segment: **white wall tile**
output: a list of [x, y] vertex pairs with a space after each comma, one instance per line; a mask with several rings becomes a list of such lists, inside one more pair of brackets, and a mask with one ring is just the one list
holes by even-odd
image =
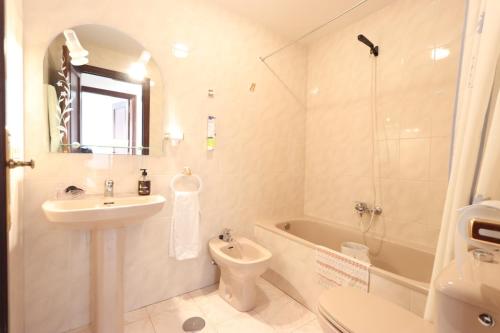
[[[414, 246], [432, 250], [436, 243], [446, 187], [447, 173], [454, 101], [458, 71], [461, 33], [465, 7], [463, 1], [443, 0], [396, 1], [356, 22], [320, 37], [309, 46], [307, 99], [305, 185], [304, 209], [306, 214], [336, 223], [358, 225], [358, 219], [353, 210], [353, 201], [366, 201], [371, 204], [373, 200], [371, 172], [373, 163], [371, 137], [372, 110], [370, 106], [371, 77], [375, 60], [377, 66], [376, 122], [377, 134], [375, 166], [377, 201], [384, 209], [383, 217], [376, 220], [373, 233], [387, 229], [386, 236], [403, 243], [408, 238], [414, 240]], [[380, 46], [380, 56], [375, 59], [369, 57], [367, 48], [355, 39], [360, 32]], [[440, 60], [432, 58], [432, 50], [438, 46], [450, 50], [449, 57]]]
[[[164, 195], [168, 199], [164, 209], [156, 216], [126, 229], [125, 278], [125, 308], [129, 311], [214, 283], [218, 276], [205, 246], [198, 259], [178, 262], [168, 257], [168, 244], [172, 207], [169, 180], [185, 166], [189, 166], [204, 179], [205, 189], [201, 196], [201, 239], [204, 244], [226, 226], [248, 236], [252, 235], [252, 223], [258, 218], [303, 214], [303, 196], [305, 129], [305, 111], [257, 57], [281, 45], [286, 41], [260, 25], [218, 7], [209, 1], [136, 1], [108, 0], [93, 2], [90, 7], [87, 1], [63, 2], [56, 0], [41, 2], [29, 0], [24, 3], [25, 40], [26, 154], [37, 161], [37, 169], [26, 172], [24, 211], [26, 222], [26, 268], [25, 295], [27, 332], [55, 333], [86, 325], [89, 320], [89, 233], [63, 230], [47, 222], [41, 211], [42, 201], [54, 198], [57, 190], [72, 184], [84, 187], [88, 193], [101, 193], [104, 178], [115, 179], [117, 193], [135, 192], [140, 168], [149, 168], [153, 193]], [[165, 113], [174, 113], [185, 134], [185, 140], [177, 147], [167, 146], [163, 156], [140, 157], [136, 156], [71, 155], [48, 153], [47, 117], [43, 107], [42, 80], [42, 66], [44, 54], [51, 40], [64, 29], [84, 23], [103, 24], [125, 32], [143, 44], [152, 54], [164, 77], [166, 106]], [[298, 45], [284, 52], [274, 67], [300, 97], [305, 101], [306, 67], [306, 51]], [[206, 120], [208, 113], [217, 116], [218, 148], [212, 153], [207, 153], [205, 148]], [[187, 59], [180, 60], [172, 57], [171, 48], [174, 42], [186, 42], [193, 50]], [[216, 96], [212, 100], [207, 98], [207, 89], [215, 89]], [[257, 84], [255, 92], [248, 91], [252, 81]]]
[[[271, 60], [274, 68], [290, 87], [295, 96], [291, 95], [257, 58], [283, 44], [284, 40], [256, 24], [205, 1], [160, 1], [104, 0], [89, 6], [88, 1], [26, 0], [24, 6], [26, 155], [37, 160], [37, 169], [26, 171], [24, 215], [25, 219], [25, 280], [26, 331], [60, 332], [85, 325], [89, 319], [89, 233], [61, 230], [46, 221], [39, 207], [43, 201], [54, 197], [57, 189], [72, 184], [85, 187], [89, 193], [101, 193], [103, 179], [110, 177], [116, 180], [118, 192], [135, 191], [139, 168], [149, 168], [155, 192], [169, 199], [162, 212], [144, 223], [127, 228], [125, 287], [126, 310], [133, 310], [213, 283], [217, 278], [216, 268], [211, 265], [206, 247], [196, 261], [176, 262], [168, 257], [168, 236], [172, 206], [168, 181], [187, 164], [205, 180], [205, 190], [202, 194], [202, 241], [206, 242], [224, 227], [228, 226], [248, 236], [252, 235], [252, 224], [256, 219], [306, 214], [352, 225], [359, 222], [351, 206], [355, 200], [371, 201], [371, 147], [370, 79], [371, 65], [366, 48], [355, 40], [360, 30], [380, 45], [377, 109], [378, 150], [381, 169], [378, 193], [386, 208], [388, 232], [395, 238], [403, 235], [431, 247], [437, 238], [440, 209], [437, 205], [427, 213], [422, 213], [430, 193], [441, 198], [445, 190], [445, 147], [450, 138], [451, 120], [459, 51], [460, 26], [463, 15], [463, 6], [445, 6], [452, 0], [428, 1], [398, 1], [356, 23], [320, 38], [306, 49], [294, 46]], [[150, 51], [164, 75], [167, 112], [174, 112], [187, 138], [179, 147], [167, 147], [163, 156], [152, 157], [48, 154], [47, 117], [43, 110], [42, 79], [42, 61], [47, 45], [63, 29], [84, 23], [104, 24], [123, 31], [139, 41]], [[212, 154], [205, 151], [206, 116], [210, 113], [218, 117], [218, 147]], [[171, 44], [181, 41], [191, 44], [193, 51], [190, 57], [181, 61], [170, 55]], [[450, 48], [451, 56], [443, 61], [431, 61], [430, 50], [437, 45]], [[215, 99], [207, 100], [206, 92], [210, 87], [216, 91]], [[253, 94], [247, 89], [252, 82], [258, 83]], [[231, 330], [236, 323], [228, 323], [224, 329]], [[308, 104], [307, 116], [300, 104]]]

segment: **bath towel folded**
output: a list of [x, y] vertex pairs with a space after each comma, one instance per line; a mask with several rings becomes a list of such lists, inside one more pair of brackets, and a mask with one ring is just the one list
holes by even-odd
[[370, 264], [361, 261], [322, 246], [316, 246], [316, 267], [319, 279], [319, 282], [323, 287], [328, 288], [339, 286], [351, 286], [368, 292], [370, 275]]
[[174, 198], [173, 215], [171, 224], [171, 228], [169, 250], [169, 255], [179, 260], [191, 259], [197, 257], [200, 251], [199, 226], [200, 217], [198, 192], [174, 192]]

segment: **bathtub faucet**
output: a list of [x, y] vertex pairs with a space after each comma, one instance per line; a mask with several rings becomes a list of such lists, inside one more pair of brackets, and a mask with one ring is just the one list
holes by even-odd
[[355, 202], [355, 206], [354, 207], [359, 216], [361, 217], [365, 214], [370, 214], [381, 215], [383, 211], [382, 207], [378, 206], [372, 207], [374, 208], [369, 207], [367, 203], [365, 202]]

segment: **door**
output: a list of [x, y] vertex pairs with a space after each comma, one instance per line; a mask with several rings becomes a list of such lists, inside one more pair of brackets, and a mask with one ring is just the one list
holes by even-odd
[[124, 100], [125, 101], [120, 101], [112, 105], [113, 113], [113, 139], [118, 140], [127, 141], [128, 145], [129, 135], [129, 117], [128, 102]]
[[[24, 274], [22, 224], [22, 194], [25, 169], [21, 167], [24, 163], [13, 163], [24, 159], [24, 127], [23, 86], [23, 47], [22, 0], [1, 0], [0, 11], [0, 34], [4, 43], [0, 43], [2, 49], [0, 53], [0, 150], [2, 166], [0, 170], [0, 296], [0, 333], [9, 332], [13, 333], [24, 332], [24, 319], [23, 315], [24, 295]], [[8, 149], [6, 135], [7, 129], [10, 133]]]
[[[117, 102], [112, 105], [113, 115], [113, 141], [117, 143], [118, 146], [130, 146], [131, 144], [129, 135], [130, 131], [129, 120], [129, 104], [127, 100], [122, 100]], [[114, 153], [127, 154], [129, 149], [123, 148], [118, 148], [114, 147]]]
[[[5, 166], [5, 162], [7, 157], [6, 150], [6, 133], [5, 129], [6, 121], [6, 101], [5, 97], [6, 93], [5, 80], [5, 48], [4, 43], [0, 43], [0, 155], [4, 165], [0, 169], [0, 258], [0, 332], [4, 333], [8, 332], [8, 269], [8, 237], [7, 214], [7, 196], [6, 192], [7, 180], [7, 170]], [[0, 32], [1, 40], [4, 41], [5, 31], [4, 22], [5, 4], [3, 0], [1, 0], [0, 7]]]

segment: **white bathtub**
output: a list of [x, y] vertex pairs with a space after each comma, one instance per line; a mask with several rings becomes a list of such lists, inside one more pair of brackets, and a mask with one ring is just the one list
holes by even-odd
[[365, 244], [370, 248], [370, 259], [372, 263], [369, 287], [369, 292], [385, 298], [417, 314], [422, 316], [428, 291], [434, 257], [432, 254], [375, 238], [365, 237], [359, 231], [309, 218], [303, 218], [284, 221], [272, 221], [260, 222], [255, 225], [255, 234], [256, 240], [272, 252], [273, 256], [269, 270], [264, 274], [265, 278], [311, 310], [316, 311], [316, 301], [323, 290], [318, 281], [316, 273], [315, 244], [321, 245], [340, 252], [340, 244], [345, 241], [352, 241]]

